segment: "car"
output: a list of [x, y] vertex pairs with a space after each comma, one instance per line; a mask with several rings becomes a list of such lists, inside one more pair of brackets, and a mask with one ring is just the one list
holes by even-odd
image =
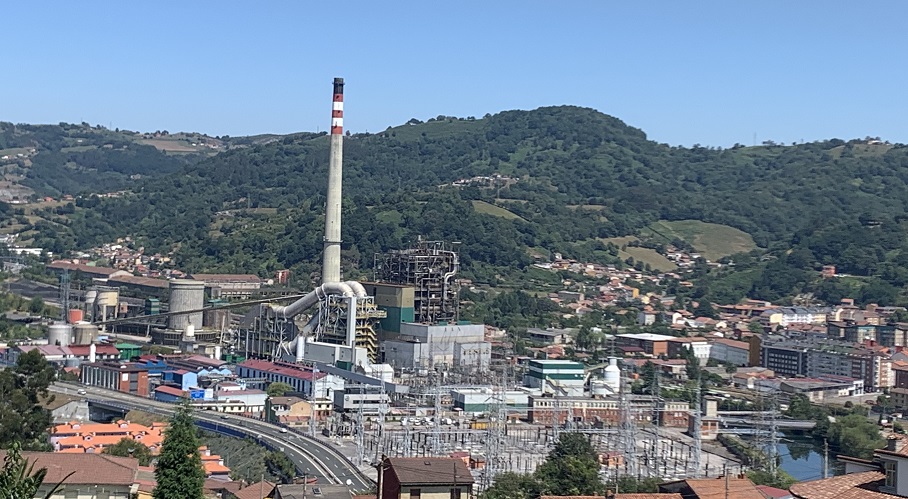
[[228, 419], [228, 416], [225, 414], [224, 414], [219, 417], [222, 419]]
[[78, 395], [86, 395], [86, 390], [82, 389], [80, 389], [77, 391]]
[[288, 432], [287, 428], [280, 428], [280, 432], [283, 433], [288, 433]]

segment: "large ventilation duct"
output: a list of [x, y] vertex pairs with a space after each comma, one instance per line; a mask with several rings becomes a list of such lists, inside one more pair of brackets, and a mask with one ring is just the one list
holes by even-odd
[[315, 305], [324, 298], [330, 295], [338, 295], [346, 297], [354, 296], [360, 298], [368, 296], [366, 290], [360, 283], [354, 281], [325, 283], [291, 304], [284, 306], [279, 306], [271, 304], [261, 304], [255, 307], [246, 314], [241, 322], [241, 328], [251, 328], [255, 319], [261, 317], [281, 319], [291, 319]]

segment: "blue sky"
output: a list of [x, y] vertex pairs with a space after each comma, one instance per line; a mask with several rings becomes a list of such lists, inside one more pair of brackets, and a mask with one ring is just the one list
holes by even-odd
[[424, 120], [438, 115], [477, 116], [506, 110], [565, 104], [592, 107], [644, 130], [652, 139], [673, 144], [726, 146], [758, 140], [792, 141], [873, 136], [908, 143], [907, 2], [763, 1], [758, 2], [596, 1], [371, 2], [350, 0], [331, 2], [175, 2], [4, 2], [0, 65], [5, 73], [0, 84], [0, 120], [31, 123], [88, 122], [135, 130], [199, 131], [221, 136], [323, 130], [330, 124], [331, 79], [339, 75], [347, 79], [345, 125], [354, 132], [379, 131], [414, 117]]

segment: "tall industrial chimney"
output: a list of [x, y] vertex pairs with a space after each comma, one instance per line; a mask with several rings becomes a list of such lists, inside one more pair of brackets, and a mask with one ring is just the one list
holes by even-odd
[[322, 283], [340, 282], [341, 207], [342, 195], [343, 122], [343, 92], [344, 82], [343, 78], [334, 78], [332, 117], [330, 132], [330, 147], [328, 181], [323, 257], [322, 278]]

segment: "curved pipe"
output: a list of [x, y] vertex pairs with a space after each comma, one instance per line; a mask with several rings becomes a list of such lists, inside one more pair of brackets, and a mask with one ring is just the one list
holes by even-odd
[[368, 296], [368, 294], [365, 288], [362, 284], [357, 281], [347, 281], [343, 283], [351, 287], [355, 294], [356, 298], [362, 298]]
[[443, 280], [442, 303], [442, 310], [447, 311], [446, 302], [445, 298], [447, 297], [448, 293], [449, 281], [459, 270], [459, 258], [457, 253], [451, 252], [445, 252], [452, 255], [453, 261], [453, 267], [451, 271], [443, 275]]
[[270, 318], [277, 318], [288, 319], [294, 317], [319, 302], [322, 298], [331, 294], [339, 294], [346, 297], [355, 296], [357, 292], [347, 283], [335, 282], [323, 284], [296, 301], [286, 306], [279, 306], [271, 304], [259, 304], [246, 313], [240, 323], [241, 327], [248, 329], [254, 327], [255, 319], [264, 316]]

